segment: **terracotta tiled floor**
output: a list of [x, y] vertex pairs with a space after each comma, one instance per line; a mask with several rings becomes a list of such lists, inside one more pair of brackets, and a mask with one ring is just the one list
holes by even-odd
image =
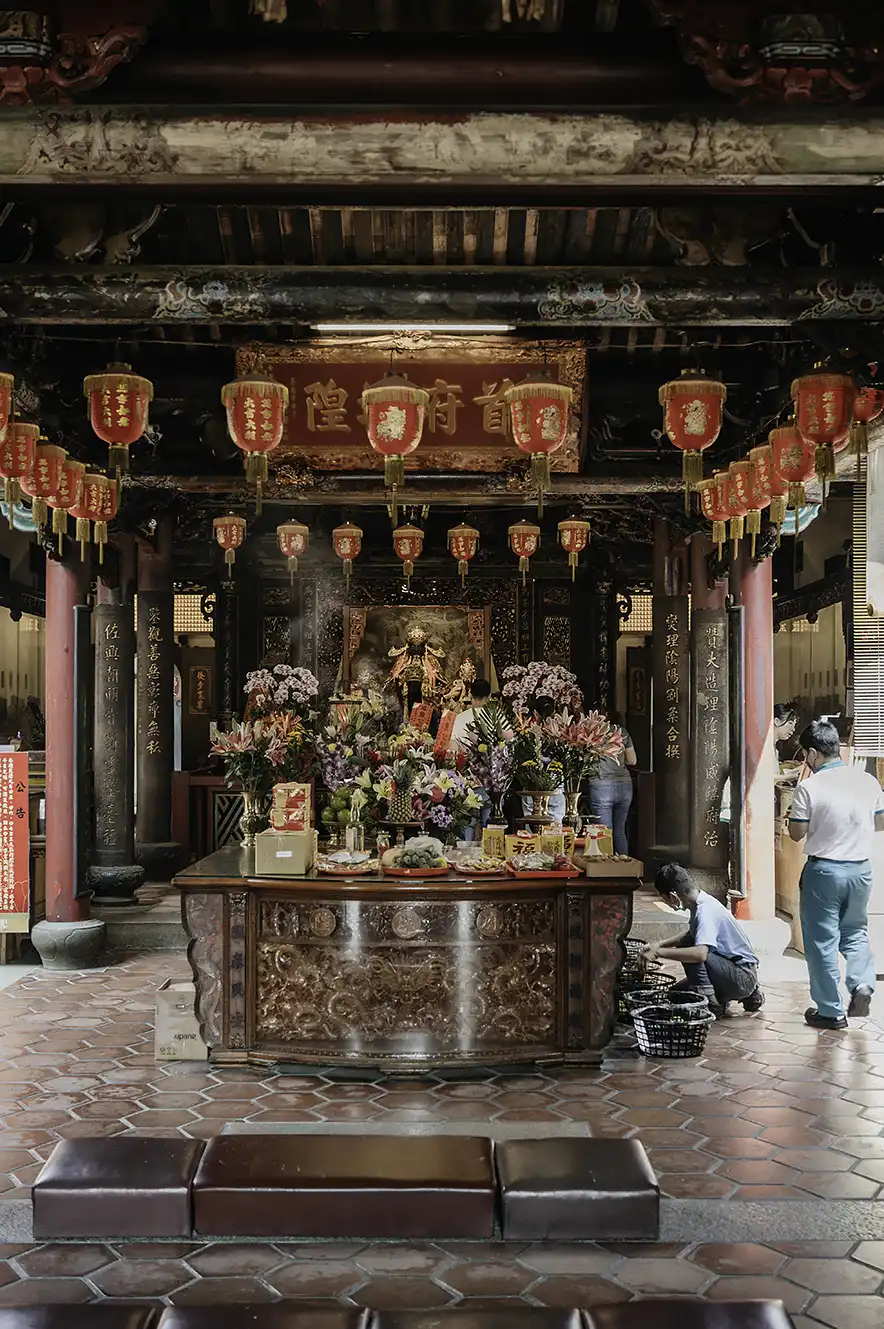
[[[22, 1198], [58, 1138], [130, 1132], [210, 1137], [230, 1122], [383, 1124], [454, 1122], [549, 1125], [581, 1123], [595, 1136], [635, 1136], [645, 1143], [666, 1195], [679, 1198], [884, 1199], [884, 1031], [871, 1020], [843, 1034], [817, 1034], [801, 1022], [805, 994], [794, 985], [772, 990], [762, 1015], [735, 1017], [714, 1027], [703, 1060], [649, 1062], [622, 1048], [600, 1069], [486, 1074], [478, 1070], [458, 1079], [375, 1080], [209, 1067], [203, 1063], [155, 1065], [153, 1058], [154, 992], [163, 979], [187, 973], [182, 958], [157, 953], [123, 960], [105, 971], [62, 978], [36, 973], [0, 993], [0, 1202]], [[373, 1306], [440, 1307], [462, 1298], [523, 1298], [535, 1304], [567, 1305], [658, 1293], [699, 1293], [711, 1297], [781, 1295], [791, 1310], [838, 1329], [862, 1329], [884, 1323], [884, 1242], [773, 1245], [769, 1244], [631, 1247], [425, 1245], [241, 1246], [153, 1245], [0, 1247], [0, 1303], [118, 1298], [258, 1300], [281, 1297], [338, 1298]]]

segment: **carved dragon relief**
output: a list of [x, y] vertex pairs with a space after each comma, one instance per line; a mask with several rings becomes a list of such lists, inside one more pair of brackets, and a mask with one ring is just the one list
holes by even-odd
[[138, 24], [113, 24], [97, 35], [74, 30], [51, 37], [48, 18], [44, 15], [25, 11], [1, 11], [0, 20], [0, 106], [44, 105], [70, 102], [74, 96], [99, 86], [114, 68], [132, 58], [147, 37], [147, 26]]

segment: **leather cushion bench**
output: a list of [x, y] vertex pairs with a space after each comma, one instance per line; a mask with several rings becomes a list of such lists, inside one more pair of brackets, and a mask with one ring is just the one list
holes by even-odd
[[194, 1231], [201, 1236], [279, 1236], [325, 1238], [491, 1238], [496, 1196], [490, 1140], [476, 1137], [222, 1136], [208, 1142], [193, 1184]]
[[613, 1240], [656, 1240], [659, 1234], [659, 1187], [643, 1146], [636, 1140], [562, 1138], [498, 1142], [495, 1153], [501, 1199], [503, 1236], [507, 1240]]
[[170, 1307], [163, 1311], [158, 1329], [366, 1329], [370, 1314], [366, 1310], [334, 1306], [311, 1307], [295, 1301], [278, 1303], [242, 1305], [228, 1303], [199, 1306]]
[[129, 1136], [125, 1137], [69, 1139], [58, 1143], [33, 1187], [33, 1221], [35, 1238], [186, 1237], [191, 1234], [191, 1184], [205, 1143], [197, 1140]]
[[119, 1303], [71, 1304], [14, 1307], [0, 1308], [0, 1329], [156, 1329], [160, 1311], [150, 1306]]
[[585, 1329], [580, 1310], [501, 1305], [498, 1309], [487, 1304], [472, 1309], [468, 1303], [440, 1311], [377, 1311], [372, 1314], [370, 1329]]
[[592, 1308], [585, 1313], [587, 1329], [794, 1329], [793, 1322], [781, 1302], [758, 1300], [723, 1302], [707, 1301], [696, 1298], [654, 1298], [618, 1304], [610, 1304]]

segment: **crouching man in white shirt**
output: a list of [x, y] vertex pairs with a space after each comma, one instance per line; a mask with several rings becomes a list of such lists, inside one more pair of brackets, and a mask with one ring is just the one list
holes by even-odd
[[846, 985], [851, 996], [846, 1016], [861, 1017], [868, 1016], [877, 973], [868, 938], [868, 906], [872, 885], [870, 858], [873, 832], [884, 830], [884, 792], [875, 777], [856, 766], [848, 766], [841, 760], [839, 735], [833, 724], [816, 720], [803, 731], [799, 741], [806, 754], [806, 764], [814, 773], [795, 787], [788, 831], [793, 840], [803, 842], [807, 858], [800, 880], [800, 916], [812, 998], [816, 1005], [805, 1012], [805, 1021], [816, 1029], [845, 1029], [848, 1025], [840, 992], [839, 953], [846, 958]]
[[725, 1015], [729, 1002], [740, 1001], [747, 1012], [759, 1011], [764, 1004], [764, 995], [758, 985], [758, 962], [750, 942], [728, 909], [712, 896], [697, 887], [686, 868], [678, 864], [666, 864], [658, 872], [654, 882], [658, 893], [675, 908], [689, 910], [689, 928], [684, 934], [646, 947], [646, 958], [679, 961], [684, 967], [686, 978], [671, 991], [693, 989], [706, 996], [711, 1009], [718, 1019]]

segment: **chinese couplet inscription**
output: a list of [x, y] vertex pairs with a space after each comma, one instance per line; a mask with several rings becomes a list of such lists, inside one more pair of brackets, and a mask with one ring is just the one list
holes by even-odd
[[720, 821], [721, 799], [728, 771], [729, 732], [728, 643], [726, 611], [722, 609], [696, 610], [692, 624], [692, 721], [695, 738], [694, 747], [691, 840], [691, 863], [699, 867], [722, 868], [726, 865], [728, 844], [727, 827]]
[[0, 753], [0, 932], [27, 932], [29, 928], [30, 891], [29, 880], [28, 759], [28, 753]]
[[688, 844], [689, 748], [690, 728], [689, 707], [690, 691], [688, 607], [687, 597], [655, 595], [653, 604], [654, 694], [653, 725], [655, 779], [658, 783], [656, 802], [658, 813], [657, 843], [684, 846]]

